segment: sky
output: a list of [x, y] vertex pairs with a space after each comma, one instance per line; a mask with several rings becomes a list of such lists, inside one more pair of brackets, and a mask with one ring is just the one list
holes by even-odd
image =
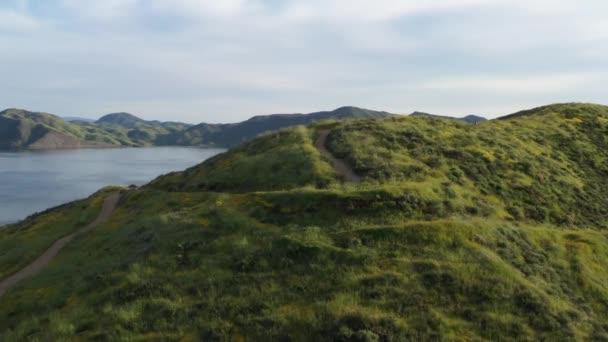
[[457, 116], [472, 114], [494, 117], [545, 104], [560, 102], [590, 102], [608, 104], [608, 0], [198, 0], [0, 0], [0, 107], [49, 112], [61, 115], [95, 118], [107, 113], [125, 111], [147, 119], [193, 122], [236, 122], [258, 114], [310, 112], [350, 105], [399, 113], [418, 111]]

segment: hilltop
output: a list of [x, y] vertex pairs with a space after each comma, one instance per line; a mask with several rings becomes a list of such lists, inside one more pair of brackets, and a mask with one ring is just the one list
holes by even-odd
[[[323, 121], [262, 135], [185, 171], [164, 175], [140, 189], [122, 189], [119, 205], [108, 221], [86, 235], [76, 238], [43, 272], [0, 297], [0, 335], [4, 341], [80, 339], [87, 340], [310, 340], [314, 341], [489, 340], [608, 340], [608, 125], [608, 106], [582, 104], [562, 104], [538, 108], [505, 118], [472, 125], [455, 120], [390, 116], [383, 119]], [[118, 189], [105, 189], [87, 199], [53, 209], [0, 230], [0, 280], [22, 268], [55, 240], [91, 222], [100, 210], [103, 200]], [[353, 184], [339, 177], [332, 162], [314, 146], [321, 134], [328, 134], [324, 145], [333, 158], [342, 160], [362, 181]]]
[[136, 127], [140, 124], [146, 123], [146, 121], [132, 114], [124, 112], [119, 113], [113, 113], [105, 115], [96, 121], [96, 123], [101, 124], [112, 124], [119, 125], [132, 128]]

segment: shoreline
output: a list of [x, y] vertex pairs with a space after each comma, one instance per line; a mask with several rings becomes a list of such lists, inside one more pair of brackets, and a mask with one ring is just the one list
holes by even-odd
[[69, 148], [60, 148], [38, 149], [0, 149], [0, 153], [25, 153], [29, 152], [33, 153], [40, 152], [65, 151], [88, 150], [98, 150], [121, 149], [128, 149], [163, 148], [180, 148], [203, 149], [207, 149], [222, 150], [226, 151], [230, 148], [226, 147], [213, 146], [183, 145], [152, 145], [148, 146], [88, 146]]

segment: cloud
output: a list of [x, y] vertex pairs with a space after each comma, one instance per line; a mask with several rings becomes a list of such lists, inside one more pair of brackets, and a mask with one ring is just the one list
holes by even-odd
[[233, 16], [241, 13], [247, 8], [255, 7], [255, 2], [243, 0], [224, 0], [220, 1], [202, 0], [176, 0], [172, 1], [158, 0], [149, 0], [146, 5], [155, 10], [172, 13], [184, 16], [202, 16], [206, 17], [213, 16]]
[[433, 90], [454, 90], [466, 92], [483, 93], [498, 93], [521, 94], [529, 95], [572, 91], [590, 85], [607, 78], [608, 74], [604, 73], [595, 73], [584, 72], [580, 73], [571, 73], [529, 76], [522, 76], [513, 78], [491, 77], [461, 77], [449, 79], [445, 79], [433, 80], [425, 82], [420, 85], [423, 88]]
[[427, 12], [456, 9], [461, 9], [484, 4], [484, 0], [419, 0], [415, 1], [401, 0], [378, 0], [374, 1], [360, 0], [334, 0], [330, 1], [316, 0], [311, 0], [304, 2], [294, 2], [286, 9], [286, 14], [294, 19], [305, 20], [317, 20], [320, 18], [331, 20], [346, 21], [359, 21], [376, 22], [380, 21], [393, 20], [403, 16]]
[[135, 13], [140, 2], [140, 0], [105, 0], [101, 1], [95, 0], [62, 0], [62, 6], [74, 17], [82, 19], [114, 20], [130, 16]]
[[101, 1], [95, 0], [62, 0], [63, 7], [69, 11], [76, 17], [83, 17], [89, 19], [105, 21], [118, 21], [128, 18], [134, 18], [144, 16], [147, 14], [158, 16], [177, 16], [187, 18], [197, 18], [223, 16], [232, 16], [240, 14], [244, 9], [253, 7], [255, 2], [244, 0], [224, 0], [220, 1], [202, 0], [174, 0], [170, 1], [164, 0], [105, 0]]
[[41, 23], [35, 19], [26, 15], [21, 14], [17, 12], [10, 10], [0, 10], [0, 33], [3, 32], [12, 33], [19, 32], [31, 32], [36, 30], [41, 27]]
[[[179, 116], [170, 119], [190, 121], [236, 121], [252, 114], [276, 111], [301, 112], [331, 108], [349, 104], [410, 113], [413, 109], [450, 113], [505, 113], [499, 111], [564, 100], [604, 101], [603, 85], [607, 80], [608, 2], [596, 0], [582, 2], [543, 0], [366, 0], [222, 0], [67, 0], [41, 1], [13, 0], [12, 7], [0, 5], [0, 45], [11, 47], [0, 54], [0, 74], [11, 81], [0, 85], [0, 106], [15, 106], [61, 113], [98, 115], [104, 111], [132, 110], [150, 118], [164, 119], [173, 107]], [[223, 117], [207, 116], [200, 113], [221, 113]]]

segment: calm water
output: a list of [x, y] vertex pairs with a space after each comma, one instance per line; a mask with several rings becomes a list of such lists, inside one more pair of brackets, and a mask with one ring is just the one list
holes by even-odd
[[88, 149], [42, 152], [0, 152], [0, 225], [22, 219], [31, 214], [73, 200], [86, 197], [102, 187], [109, 185], [142, 185], [162, 174], [172, 171], [178, 171], [197, 164], [224, 150], [218, 149], [184, 148], [179, 147], [155, 147], [149, 148], [101, 149]]

